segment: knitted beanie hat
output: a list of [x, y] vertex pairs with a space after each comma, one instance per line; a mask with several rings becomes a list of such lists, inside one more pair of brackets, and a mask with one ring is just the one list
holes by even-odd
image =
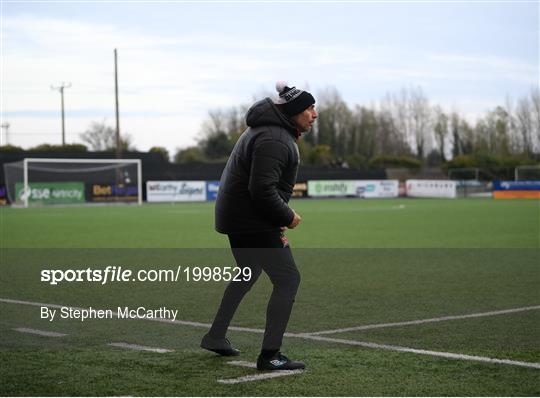
[[278, 81], [276, 84], [276, 89], [279, 93], [279, 97], [276, 104], [281, 111], [287, 116], [291, 117], [300, 113], [315, 103], [315, 99], [309, 92], [298, 89], [295, 87], [289, 87], [285, 81]]

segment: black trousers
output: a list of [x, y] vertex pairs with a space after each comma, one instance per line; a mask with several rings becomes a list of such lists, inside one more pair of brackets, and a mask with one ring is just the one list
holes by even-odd
[[278, 231], [252, 234], [229, 235], [230, 245], [238, 267], [242, 268], [247, 267], [251, 268], [252, 278], [248, 281], [231, 281], [227, 287], [209, 333], [211, 337], [218, 339], [225, 337], [227, 330], [237, 308], [244, 296], [256, 282], [262, 271], [268, 275], [273, 285], [273, 290], [267, 306], [265, 334], [263, 339], [262, 348], [266, 350], [277, 350], [281, 347], [283, 338], [290, 316], [300, 282], [300, 275], [291, 252], [289, 245], [285, 242], [281, 233]]

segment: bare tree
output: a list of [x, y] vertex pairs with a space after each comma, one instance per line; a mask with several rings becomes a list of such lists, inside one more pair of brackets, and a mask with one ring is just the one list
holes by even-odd
[[225, 112], [219, 109], [208, 111], [208, 118], [203, 122], [202, 129], [202, 133], [203, 139], [208, 137], [222, 133], [226, 133], [226, 124], [227, 124]]
[[368, 108], [357, 106], [352, 117], [350, 144], [347, 149], [348, 154], [361, 155], [368, 159], [376, 155], [377, 140], [384, 141], [388, 140], [387, 133], [383, 136], [377, 137], [377, 124], [378, 124], [376, 112], [373, 110]]
[[510, 118], [508, 111], [501, 106], [497, 106], [494, 110], [489, 112], [485, 118], [486, 128], [485, 132], [487, 141], [487, 151], [492, 154], [507, 156], [512, 153], [512, 149], [510, 131], [511, 131]]
[[516, 121], [516, 128], [521, 138], [521, 147], [524, 153], [528, 155], [532, 154], [533, 150], [533, 131], [534, 127], [533, 114], [533, 110], [532, 105], [528, 97], [524, 97], [519, 99], [517, 105], [515, 113]]
[[460, 135], [460, 118], [457, 112], [453, 111], [451, 115], [450, 120], [450, 126], [452, 137], [452, 156], [455, 157], [463, 154], [462, 141]]
[[[92, 122], [89, 128], [84, 133], [80, 134], [80, 137], [83, 142], [89, 145], [92, 150], [97, 151], [108, 151], [116, 149], [116, 132], [114, 128], [110, 126], [107, 126], [105, 120], [101, 122]], [[121, 137], [120, 142], [122, 150], [133, 150], [132, 139], [129, 134], [124, 133]]]
[[339, 156], [343, 156], [347, 154], [347, 148], [349, 144], [349, 140], [351, 135], [352, 119], [352, 113], [335, 88], [329, 88], [318, 94], [318, 102], [317, 143], [330, 146], [334, 154]]
[[540, 153], [540, 88], [536, 87], [531, 88], [530, 96], [532, 115], [532, 120], [533, 130], [532, 137], [534, 141], [532, 145], [534, 153]]
[[439, 105], [434, 108], [435, 116], [435, 122], [434, 131], [436, 139], [440, 157], [442, 161], [446, 161], [445, 150], [445, 145], [449, 131], [449, 119], [447, 115], [443, 111]]
[[234, 145], [246, 127], [244, 118], [247, 111], [247, 106], [242, 106], [238, 107], [233, 107], [227, 110], [220, 109], [209, 111], [207, 120], [203, 121], [201, 138], [198, 141], [198, 145], [204, 154], [209, 159], [218, 159], [223, 158], [229, 155]]
[[398, 94], [387, 94], [381, 103], [381, 118], [380, 116], [381, 128], [383, 126], [391, 132], [390, 136], [392, 137], [398, 147], [396, 151], [400, 154], [402, 154], [409, 151], [411, 139], [411, 126], [409, 114], [409, 110], [407, 105], [408, 101], [408, 95], [406, 90], [402, 89]]
[[411, 126], [411, 131], [414, 139], [417, 155], [420, 159], [424, 158], [432, 145], [432, 138], [430, 126], [431, 122], [431, 109], [427, 98], [420, 87], [416, 89], [411, 89], [410, 93], [409, 110], [409, 114]]

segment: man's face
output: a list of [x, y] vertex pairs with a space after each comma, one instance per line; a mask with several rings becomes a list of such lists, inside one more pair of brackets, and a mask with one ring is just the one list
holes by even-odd
[[318, 115], [315, 109], [315, 105], [313, 104], [302, 112], [292, 117], [292, 118], [300, 132], [306, 132], [311, 129], [314, 122]]

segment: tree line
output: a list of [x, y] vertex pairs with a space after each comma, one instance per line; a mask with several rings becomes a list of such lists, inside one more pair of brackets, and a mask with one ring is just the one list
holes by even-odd
[[[396, 93], [387, 94], [380, 104], [348, 106], [336, 88], [328, 88], [317, 95], [318, 118], [312, 132], [308, 133], [298, 142], [302, 163], [307, 164], [324, 164], [360, 168], [391, 166], [419, 167], [426, 165], [474, 166], [475, 162], [490, 159], [503, 165], [533, 164], [540, 159], [540, 90], [532, 87], [528, 94], [515, 101], [508, 99], [506, 104], [497, 106], [472, 122], [456, 111], [448, 112], [436, 104], [432, 104], [421, 88], [403, 89]], [[202, 136], [197, 145], [179, 150], [175, 155], [175, 162], [205, 161], [209, 162], [226, 160], [239, 136], [246, 128], [244, 119], [248, 105], [211, 110], [202, 126]]]
[[[421, 88], [410, 88], [387, 94], [378, 104], [349, 106], [336, 88], [327, 88], [316, 95], [318, 116], [312, 132], [306, 134], [298, 143], [302, 164], [309, 164], [351, 167], [362, 169], [394, 166], [416, 168], [424, 166], [461, 167], [514, 167], [518, 165], [537, 164], [540, 160], [540, 89], [534, 86], [528, 93], [515, 101], [507, 99], [506, 104], [497, 106], [472, 121], [456, 111], [447, 112], [441, 106], [431, 103]], [[226, 160], [239, 137], [246, 128], [245, 115], [250, 105], [243, 104], [225, 109], [210, 110], [207, 117], [202, 124], [200, 138], [196, 145], [177, 150], [172, 160], [178, 163], [201, 162], [222, 162]], [[104, 122], [92, 122], [88, 129], [79, 136], [84, 144], [58, 145], [42, 144], [29, 149], [36, 151], [116, 151], [115, 130]], [[121, 138], [122, 151], [135, 151], [130, 134], [123, 134]], [[159, 152], [167, 161], [170, 155], [165, 147], [155, 146], [148, 152]], [[17, 151], [23, 148], [8, 145], [0, 148], [4, 151]]]

